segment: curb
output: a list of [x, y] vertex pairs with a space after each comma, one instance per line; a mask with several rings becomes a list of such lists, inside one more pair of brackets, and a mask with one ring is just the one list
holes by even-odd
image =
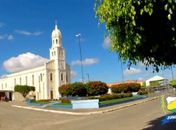
[[117, 107], [115, 108], [104, 110], [99, 111], [87, 112], [77, 112], [61, 111], [53, 110], [45, 109], [30, 107], [21, 106], [15, 105], [10, 105], [13, 107], [24, 109], [39, 111], [54, 113], [60, 114], [75, 115], [90, 115], [97, 114], [101, 114], [109, 112], [111, 112], [119, 110], [133, 106], [144, 103], [158, 99], [160, 97], [156, 97], [149, 99], [134, 103], [129, 104], [122, 106]]

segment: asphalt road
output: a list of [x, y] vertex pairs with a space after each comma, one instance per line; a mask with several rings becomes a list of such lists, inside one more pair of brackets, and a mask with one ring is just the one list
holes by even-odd
[[163, 113], [160, 106], [160, 102], [159, 100], [155, 100], [145, 103], [141, 104], [120, 110], [119, 110], [112, 112], [102, 114], [98, 114], [86, 116], [77, 116], [61, 114], [55, 114], [53, 113], [36, 111], [17, 108], [11, 107], [11, 103], [4, 103], [0, 102], [0, 130], [172, 130], [176, 129], [176, 123], [170, 123], [165, 125], [161, 125], [160, 123], [163, 118]]

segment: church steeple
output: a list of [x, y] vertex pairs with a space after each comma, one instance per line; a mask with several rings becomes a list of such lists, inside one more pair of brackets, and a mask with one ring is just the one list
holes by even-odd
[[55, 22], [55, 27], [52, 33], [52, 37], [51, 35], [52, 41], [52, 48], [59, 47], [63, 46], [62, 45], [62, 38], [60, 30], [58, 29], [57, 22]]
[[57, 22], [55, 22], [55, 26], [52, 32], [51, 38], [52, 40], [52, 45], [50, 49], [50, 59], [53, 60], [65, 60], [65, 54], [64, 50], [62, 46], [62, 36], [60, 30], [58, 29]]
[[55, 29], [58, 29], [57, 24], [57, 20], [55, 20]]

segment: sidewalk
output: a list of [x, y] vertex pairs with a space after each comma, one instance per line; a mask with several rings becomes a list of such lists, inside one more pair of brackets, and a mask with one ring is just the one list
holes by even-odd
[[115, 111], [119, 110], [133, 106], [144, 103], [158, 99], [158, 97], [154, 97], [152, 98], [148, 98], [139, 100], [126, 103], [116, 105], [107, 107], [105, 107], [97, 109], [60, 109], [62, 108], [56, 109], [50, 109], [52, 108], [43, 109], [41, 108], [28, 106], [25, 102], [15, 102], [17, 101], [11, 102], [11, 106], [14, 107], [24, 109], [40, 111], [47, 112], [62, 114], [77, 115], [86, 115], [99, 114]]

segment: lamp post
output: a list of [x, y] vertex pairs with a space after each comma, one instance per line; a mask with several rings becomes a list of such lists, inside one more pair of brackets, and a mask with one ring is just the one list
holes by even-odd
[[90, 73], [85, 73], [87, 74], [88, 82], [90, 81], [89, 74]]
[[83, 68], [82, 57], [82, 52], [80, 42], [81, 34], [79, 32], [76, 36], [78, 39], [79, 49], [80, 55], [81, 69], [82, 78], [82, 82], [84, 82], [83, 72]]

